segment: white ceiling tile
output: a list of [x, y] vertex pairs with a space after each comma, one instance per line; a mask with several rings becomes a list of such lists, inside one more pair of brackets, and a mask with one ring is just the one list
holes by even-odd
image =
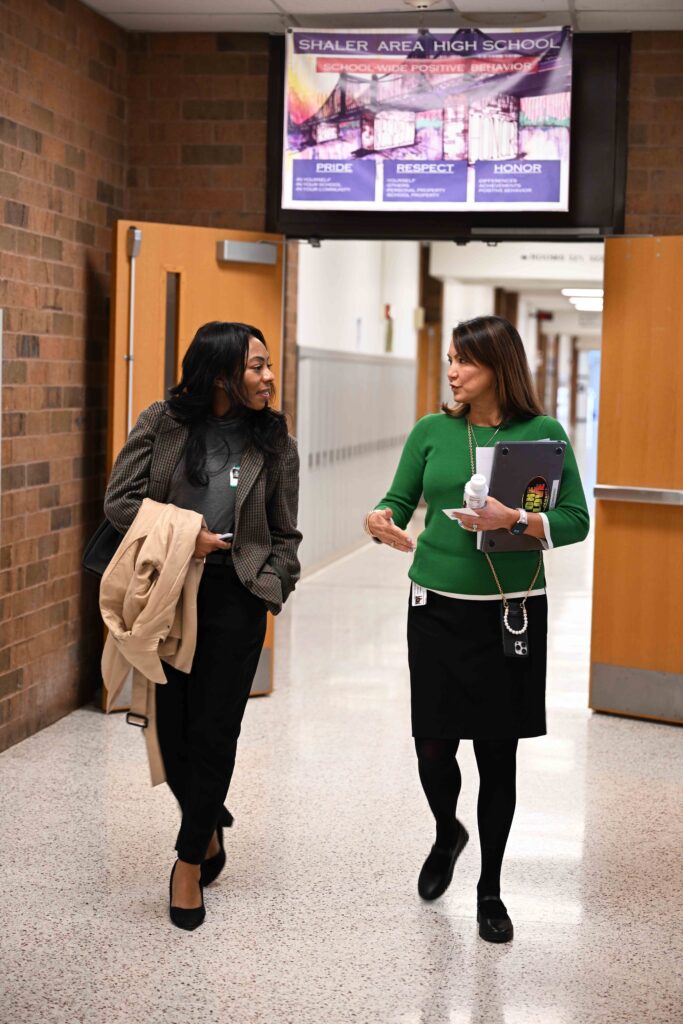
[[517, 2], [509, 0], [456, 0], [458, 10], [464, 13], [477, 13], [482, 14], [493, 13], [514, 14], [534, 12], [553, 12], [564, 8], [565, 19], [569, 18], [568, 9], [568, 4], [557, 0], [517, 0]]
[[[462, 22], [465, 26], [509, 28], [514, 28], [563, 26], [572, 23], [572, 16], [567, 8], [561, 9], [558, 0], [551, 0], [551, 4], [542, 9], [529, 10], [522, 13], [514, 13], [502, 8], [494, 10], [493, 3], [488, 11], [472, 9], [461, 14]], [[529, 0], [524, 0], [525, 7]]]
[[425, 22], [434, 28], [552, 26], [573, 23], [581, 31], [683, 30], [683, 0], [575, 0], [571, 6], [576, 13], [570, 14], [570, 0], [454, 0], [457, 12], [444, 0], [425, 14], [415, 12], [401, 0], [193, 0], [86, 0], [87, 5], [124, 28], [131, 30], [161, 32], [175, 31], [194, 32], [231, 31], [282, 32], [284, 23], [281, 12], [289, 13], [296, 24], [312, 28], [361, 28], [418, 27]]
[[642, 13], [648, 15], [653, 12], [679, 12], [683, 10], [683, 0], [647, 0], [647, 12], [643, 10], [646, 0], [575, 0], [575, 10], [580, 11], [611, 12], [621, 12], [628, 11]]
[[[340, 15], [361, 14], [370, 16], [387, 12], [397, 14], [414, 13], [410, 6], [399, 0], [339, 0], [278, 0], [278, 4], [284, 10], [297, 16], [302, 15]], [[454, 12], [447, 0], [439, 0], [437, 6], [424, 13], [425, 18], [430, 18], [434, 10]]]
[[647, 11], [638, 11], [611, 12], [585, 11], [577, 12], [577, 19], [578, 29], [582, 31], [629, 32], [634, 31], [674, 31], [683, 30], [683, 10], [667, 12]]
[[227, 14], [204, 15], [198, 14], [153, 14], [117, 13], [107, 15], [108, 19], [129, 31], [144, 32], [248, 32], [281, 33], [283, 29], [283, 20], [280, 15], [264, 14], [260, 15], [238, 14], [233, 15]]
[[153, 14], [157, 15], [174, 14], [181, 14], [191, 18], [201, 18], [206, 15], [266, 14], [279, 14], [279, 10], [271, 0], [196, 0], [192, 11], [188, 11], [188, 0], [86, 0], [88, 6], [104, 14], [116, 13], [131, 15]]
[[[410, 12], [406, 7], [406, 13], [371, 13], [365, 14], [357, 13], [332, 15], [328, 14], [316, 15], [299, 13], [295, 15], [298, 25], [309, 28], [398, 28], [419, 28], [426, 20], [418, 14]], [[430, 13], [428, 25], [433, 28], [456, 28], [466, 25], [464, 18], [451, 10], [444, 10]]]
[[[434, 12], [429, 15], [428, 26], [434, 28], [513, 28], [556, 27], [571, 24], [567, 10], [555, 12], [531, 12], [520, 15], [514, 15], [507, 13], [492, 13], [487, 15], [479, 13]], [[299, 14], [295, 16], [298, 24], [303, 27], [314, 28], [418, 28], [426, 22], [419, 14], [375, 13], [369, 14], [310, 15]], [[558, 0], [554, 0], [555, 7]]]

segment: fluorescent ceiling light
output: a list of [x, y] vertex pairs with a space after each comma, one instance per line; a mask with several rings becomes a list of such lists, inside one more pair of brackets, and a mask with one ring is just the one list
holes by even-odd
[[583, 311], [602, 312], [603, 308], [603, 302], [599, 299], [583, 299], [579, 298], [570, 300], [577, 311]]
[[561, 291], [562, 296], [570, 297], [602, 298], [604, 293], [603, 289], [599, 288], [566, 288]]

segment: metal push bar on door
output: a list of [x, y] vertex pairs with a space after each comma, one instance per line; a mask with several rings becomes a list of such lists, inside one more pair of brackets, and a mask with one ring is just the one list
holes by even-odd
[[126, 436], [130, 434], [133, 424], [133, 382], [135, 305], [135, 262], [140, 252], [142, 231], [132, 225], [127, 231], [127, 252], [130, 263], [129, 298], [128, 342], [127, 351], [123, 358], [128, 363], [127, 376], [127, 427]]
[[628, 486], [597, 484], [594, 488], [594, 497], [604, 500], [643, 503], [671, 506], [683, 505], [683, 490], [651, 488]]

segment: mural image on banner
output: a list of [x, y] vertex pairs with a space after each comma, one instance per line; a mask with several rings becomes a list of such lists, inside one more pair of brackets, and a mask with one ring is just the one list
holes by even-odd
[[282, 207], [287, 209], [368, 210], [566, 211], [568, 207], [572, 49], [571, 28], [540, 30], [408, 30], [320, 31], [288, 30], [287, 38]]

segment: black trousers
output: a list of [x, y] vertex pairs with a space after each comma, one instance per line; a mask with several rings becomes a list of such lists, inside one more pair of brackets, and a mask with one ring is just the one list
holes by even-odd
[[167, 684], [158, 685], [156, 691], [158, 736], [168, 783], [180, 806], [182, 819], [175, 847], [181, 860], [196, 864], [203, 862], [213, 830], [227, 819], [223, 806], [231, 780], [242, 719], [264, 641], [266, 626], [266, 606], [241, 584], [232, 565], [222, 566], [206, 565], [199, 588], [197, 644], [191, 671], [188, 675], [164, 663]]

